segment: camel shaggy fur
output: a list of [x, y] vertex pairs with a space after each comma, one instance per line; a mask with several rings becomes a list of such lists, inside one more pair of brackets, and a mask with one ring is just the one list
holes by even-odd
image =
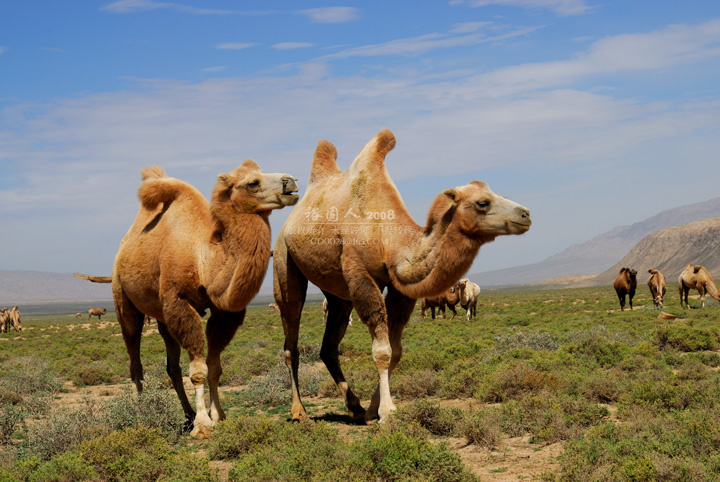
[[620, 302], [621, 311], [624, 311], [626, 296], [627, 295], [629, 299], [630, 310], [632, 310], [632, 300], [636, 291], [637, 285], [637, 281], [636, 277], [637, 273], [636, 269], [631, 269], [623, 267], [620, 271], [613, 284]]
[[9, 331], [10, 321], [10, 311], [6, 308], [2, 308], [0, 311], [0, 333], [6, 333]]
[[[395, 138], [389, 130], [382, 130], [361, 151], [347, 171], [342, 172], [336, 163], [337, 152], [332, 143], [323, 140], [319, 142], [313, 159], [306, 194], [285, 222], [274, 249], [274, 296], [280, 308], [285, 334], [285, 359], [291, 375], [292, 419], [297, 420], [307, 417], [298, 388], [298, 338], [301, 316], [309, 280], [321, 289], [328, 300], [328, 315], [321, 350], [321, 357], [342, 394], [351, 417], [368, 421], [379, 417], [382, 423], [395, 409], [390, 393], [389, 377], [402, 355], [401, 334], [419, 298], [438, 296], [451, 287], [470, 266], [482, 245], [502, 235], [522, 234], [530, 228], [531, 220], [527, 209], [491, 191], [485, 183], [474, 181], [469, 184], [442, 192], [432, 203], [425, 228], [420, 226], [411, 218], [385, 166], [385, 156], [395, 145]], [[372, 353], [380, 381], [366, 412], [348, 385], [340, 367], [337, 348], [345, 333], [349, 314], [353, 308], [368, 328], [372, 339]]]
[[[141, 206], [138, 215], [120, 245], [113, 267], [112, 286], [116, 312], [130, 359], [130, 373], [138, 391], [142, 391], [143, 369], [140, 358], [140, 346], [145, 315], [155, 318], [166, 346], [168, 374], [182, 405], [188, 424], [194, 426], [191, 436], [206, 436], [211, 426], [225, 417], [218, 398], [218, 381], [222, 371], [220, 355], [244, 320], [246, 307], [259, 290], [267, 269], [271, 252], [271, 236], [268, 218], [272, 210], [295, 204], [298, 199], [295, 178], [287, 174], [263, 173], [254, 161], [248, 160], [231, 172], [219, 175], [210, 202], [194, 187], [178, 179], [167, 177], [161, 167], [155, 166], [142, 171], [143, 180], [138, 191]], [[185, 393], [180, 366], [181, 347], [190, 354], [189, 376], [195, 390], [195, 411], [191, 406]], [[207, 379], [210, 398], [209, 414], [204, 401], [204, 385]], [[210, 315], [203, 333], [202, 318], [209, 308]], [[207, 360], [204, 355], [206, 337], [208, 347]]]
[[458, 291], [460, 304], [466, 311], [466, 316], [468, 321], [475, 317], [476, 313], [476, 307], [481, 288], [475, 283], [471, 281], [468, 278], [464, 277], [458, 281]]
[[664, 275], [659, 271], [655, 269], [649, 269], [650, 276], [647, 282], [655, 307], [659, 308], [663, 308], [663, 299], [666, 292], [666, 284]]
[[99, 309], [101, 308], [92, 308], [88, 310], [88, 320], [90, 320], [92, 316], [97, 316], [99, 321], [100, 319], [101, 321], [101, 316], [106, 314], [107, 312], [107, 308]]
[[701, 302], [701, 306], [705, 308], [705, 302], [706, 294], [710, 294], [711, 297], [720, 302], [720, 297], [717, 286], [715, 284], [712, 277], [704, 267], [699, 265], [695, 266], [689, 263], [681, 273], [678, 279], [678, 287], [680, 296], [681, 308], [684, 302], [685, 309], [689, 309], [688, 299], [689, 289], [696, 289], [700, 295]]

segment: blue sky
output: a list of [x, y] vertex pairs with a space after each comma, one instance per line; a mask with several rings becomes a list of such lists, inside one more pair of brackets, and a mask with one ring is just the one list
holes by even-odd
[[[110, 274], [117, 246], [136, 214], [140, 168], [155, 163], [209, 195], [218, 175], [253, 157], [266, 172], [289, 172], [299, 178], [302, 191], [317, 140], [328, 139], [338, 147], [340, 165], [346, 168], [365, 143], [385, 126], [395, 133], [398, 146], [387, 157], [388, 169], [414, 218], [422, 225], [427, 208], [439, 192], [477, 179], [531, 210], [534, 227], [522, 237], [500, 238], [482, 249], [471, 273], [537, 262], [619, 225], [634, 223], [669, 208], [720, 196], [720, 1], [495, 0], [320, 2], [185, 0], [59, 1], [0, 2], [0, 225], [3, 229], [0, 269]], [[276, 235], [289, 209], [271, 215]]]

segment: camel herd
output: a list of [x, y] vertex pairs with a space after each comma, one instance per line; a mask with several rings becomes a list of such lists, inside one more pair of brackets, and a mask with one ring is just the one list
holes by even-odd
[[0, 332], [5, 333], [9, 332], [11, 327], [16, 331], [22, 331], [21, 314], [17, 306], [13, 306], [11, 310], [7, 308], [3, 308], [0, 311]]
[[[476, 181], [439, 193], [431, 205], [424, 227], [414, 222], [386, 168], [385, 159], [396, 143], [393, 133], [385, 128], [366, 144], [345, 172], [338, 167], [336, 147], [322, 139], [315, 150], [305, 193], [300, 200], [295, 177], [288, 174], [265, 173], [250, 159], [229, 173], [219, 175], [210, 202], [192, 185], [168, 176], [157, 166], [144, 169], [138, 193], [141, 209], [122, 241], [114, 262], [112, 276], [75, 276], [94, 282], [112, 283], [115, 310], [130, 359], [130, 374], [138, 392], [142, 392], [143, 368], [139, 355], [145, 316], [154, 317], [166, 347], [167, 371], [185, 413], [187, 427], [193, 436], [204, 437], [216, 422], [226, 418], [218, 399], [218, 381], [222, 371], [220, 355], [244, 320], [246, 307], [259, 290], [272, 255], [274, 303], [269, 306], [279, 311], [285, 335], [284, 358], [290, 374], [293, 420], [307, 418], [298, 383], [299, 355], [298, 342], [308, 283], [316, 285], [325, 294], [325, 329], [320, 355], [341, 393], [351, 418], [364, 421], [386, 420], [395, 409], [390, 390], [390, 377], [402, 356], [402, 334], [419, 298], [426, 307], [455, 310], [457, 303], [465, 309], [468, 321], [475, 316], [480, 288], [464, 277], [482, 246], [500, 236], [524, 234], [531, 226], [530, 210], [493, 192], [484, 182]], [[369, 331], [378, 384], [366, 409], [347, 383], [341, 367], [338, 347], [345, 334], [354, 309]], [[195, 406], [191, 405], [184, 390], [180, 362], [182, 348], [190, 354], [189, 375], [195, 390]], [[271, 250], [270, 212], [294, 205]], [[204, 384], [209, 386], [209, 407], [205, 406]], [[209, 311], [205, 331], [201, 319]]]
[[421, 318], [425, 320], [427, 309], [430, 308], [432, 320], [436, 319], [435, 309], [438, 309], [438, 318], [446, 319], [445, 308], [449, 309], [453, 314], [450, 320], [451, 322], [457, 314], [456, 307], [459, 303], [462, 308], [466, 310], [466, 317], [468, 321], [474, 318], [476, 314], [476, 308], [480, 291], [480, 287], [475, 283], [463, 276], [452, 286], [442, 294], [438, 296], [421, 299]]
[[[716, 300], [720, 302], [720, 295], [711, 275], [703, 266], [688, 264], [678, 277], [678, 287], [681, 306], [689, 310], [688, 299], [689, 289], [697, 290], [700, 296], [701, 305], [704, 309], [707, 293]], [[629, 297], [629, 306], [632, 311], [632, 300], [637, 287], [636, 270], [622, 267], [613, 284], [619, 299], [621, 311], [624, 310], [626, 294]], [[649, 269], [650, 276], [647, 282], [655, 307], [662, 308], [666, 287], [664, 275], [658, 269]]]

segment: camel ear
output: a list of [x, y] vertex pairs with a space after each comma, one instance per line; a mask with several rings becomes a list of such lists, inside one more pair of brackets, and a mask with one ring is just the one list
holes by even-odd
[[231, 177], [228, 173], [223, 173], [219, 175], [218, 176], [218, 180], [223, 186], [227, 188], [232, 186], [233, 185], [233, 181]]
[[259, 170], [260, 168], [257, 163], [254, 160], [250, 159], [246, 159], [241, 166], [242, 167], [250, 169], [257, 169]]
[[443, 193], [451, 202], [456, 203], [458, 198], [458, 194], [456, 190], [454, 189], [448, 189], [443, 192]]

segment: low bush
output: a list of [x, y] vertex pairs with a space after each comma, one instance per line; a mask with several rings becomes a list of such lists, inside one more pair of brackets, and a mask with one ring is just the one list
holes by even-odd
[[438, 401], [434, 401], [425, 399], [420, 399], [400, 409], [396, 414], [398, 418], [406, 423], [416, 423], [430, 432], [435, 435], [450, 435], [454, 433], [459, 422], [462, 418], [462, 411], [458, 409], [443, 408]]

